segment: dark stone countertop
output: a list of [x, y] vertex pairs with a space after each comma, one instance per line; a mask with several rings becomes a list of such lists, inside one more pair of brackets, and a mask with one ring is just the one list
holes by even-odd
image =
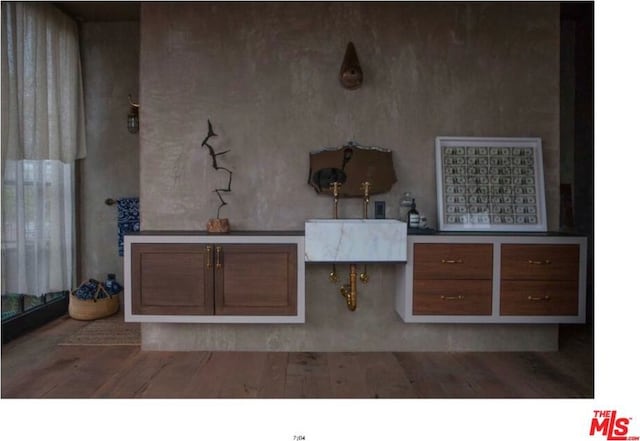
[[528, 231], [440, 231], [428, 228], [429, 229], [418, 229], [410, 228], [408, 231], [408, 236], [492, 236], [515, 237], [587, 237], [583, 234], [565, 232], [551, 231], [546, 232]]
[[304, 230], [290, 230], [286, 231], [274, 230], [249, 230], [231, 231], [227, 233], [210, 233], [204, 230], [147, 230], [138, 232], [128, 233], [125, 235], [138, 236], [204, 236], [283, 236], [304, 236]]

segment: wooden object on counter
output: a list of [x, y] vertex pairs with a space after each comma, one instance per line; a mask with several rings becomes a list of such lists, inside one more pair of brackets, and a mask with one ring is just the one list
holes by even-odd
[[210, 233], [228, 233], [230, 230], [230, 224], [228, 218], [210, 218], [207, 224], [207, 231]]

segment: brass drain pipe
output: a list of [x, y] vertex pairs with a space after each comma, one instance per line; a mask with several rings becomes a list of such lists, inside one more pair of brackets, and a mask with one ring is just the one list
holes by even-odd
[[355, 264], [350, 264], [350, 273], [349, 278], [350, 282], [349, 285], [343, 285], [341, 288], [341, 293], [346, 299], [348, 307], [350, 311], [355, 311], [357, 306], [357, 268]]

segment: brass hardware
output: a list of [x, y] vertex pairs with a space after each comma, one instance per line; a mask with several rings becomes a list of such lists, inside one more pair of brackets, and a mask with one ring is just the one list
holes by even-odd
[[464, 300], [464, 296], [463, 295], [459, 295], [457, 296], [441, 296], [441, 300], [448, 300], [446, 301], [453, 300]]
[[207, 256], [207, 268], [212, 268], [212, 246], [208, 245], [206, 246]]
[[218, 269], [222, 268], [221, 259], [221, 255], [222, 247], [220, 246], [216, 246], [216, 269]]
[[337, 219], [338, 217], [338, 206], [339, 192], [342, 185], [342, 184], [336, 181], [336, 182], [331, 183], [330, 185], [332, 189], [334, 198], [334, 218]]
[[347, 305], [350, 311], [355, 311], [357, 304], [357, 269], [355, 264], [350, 264], [350, 283], [343, 285], [340, 289], [342, 296], [346, 298]]
[[343, 297], [345, 297], [348, 308], [351, 311], [355, 311], [357, 306], [357, 278], [358, 280], [357, 266], [354, 264], [350, 264], [349, 283], [345, 284], [340, 287], [340, 292]]
[[[364, 181], [361, 185], [360, 189], [364, 190], [363, 209], [363, 219], [368, 219], [368, 208], [370, 199], [369, 192], [372, 184], [368, 181]], [[367, 267], [365, 263], [363, 272], [359, 276], [360, 280], [364, 283], [368, 283], [369, 279], [367, 272]]]
[[360, 273], [359, 277], [362, 283], [368, 283], [369, 280], [369, 276], [367, 272], [367, 267], [365, 263], [364, 268], [362, 273]]
[[550, 296], [546, 295], [542, 297], [538, 297], [528, 296], [528, 300], [531, 301], [548, 301], [552, 298]]
[[463, 263], [463, 259], [442, 259], [441, 262], [443, 264], [458, 264]]
[[366, 181], [362, 183], [360, 188], [364, 190], [363, 209], [363, 218], [366, 219], [368, 218], [368, 208], [370, 200], [369, 193], [371, 185], [370, 181]]
[[329, 280], [334, 283], [335, 283], [338, 281], [339, 277], [338, 277], [335, 264], [333, 264], [332, 271], [329, 276]]
[[537, 265], [546, 265], [551, 264], [551, 261], [547, 259], [546, 259], [542, 261], [538, 260], [528, 260], [528, 264]]
[[334, 197], [338, 197], [339, 193], [339, 190], [342, 184], [336, 181], [336, 182], [331, 183], [330, 186], [332, 187], [333, 195]]

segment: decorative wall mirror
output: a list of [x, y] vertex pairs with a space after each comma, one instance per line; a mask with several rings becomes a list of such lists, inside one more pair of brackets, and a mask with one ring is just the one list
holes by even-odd
[[488, 138], [466, 137], [437, 137], [436, 142], [436, 173], [439, 229], [446, 231], [547, 231], [546, 211], [541, 138]]
[[370, 183], [369, 195], [378, 194], [388, 192], [397, 180], [393, 164], [392, 151], [376, 147], [366, 147], [351, 142], [338, 148], [330, 148], [310, 153], [310, 165], [308, 182], [318, 193], [332, 195], [330, 184], [335, 181], [341, 183], [340, 197], [361, 197], [365, 194], [362, 185], [365, 181]]

